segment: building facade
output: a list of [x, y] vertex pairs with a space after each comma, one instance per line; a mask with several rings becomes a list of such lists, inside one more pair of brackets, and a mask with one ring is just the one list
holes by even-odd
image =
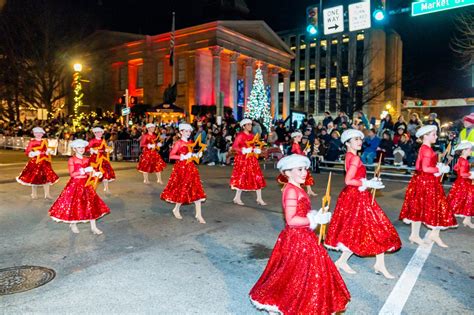
[[[140, 103], [153, 105], [163, 103], [163, 95], [166, 88], [177, 82], [177, 96], [176, 105], [182, 108], [187, 115], [191, 114], [193, 106], [223, 106], [231, 108], [235, 116], [243, 112], [251, 89], [256, 68], [260, 67], [263, 71], [271, 102], [271, 110], [274, 115], [286, 117], [290, 109], [290, 67], [294, 54], [283, 40], [263, 21], [217, 21], [175, 31], [173, 65], [170, 64], [170, 33], [151, 36], [102, 31], [96, 32], [84, 41], [82, 53], [78, 57], [84, 66], [83, 77], [90, 81], [85, 90], [86, 102], [94, 110], [98, 108], [105, 110], [111, 110], [118, 99], [128, 90], [130, 96], [134, 96]], [[282, 97], [278, 98], [279, 84], [281, 80]]]
[[[350, 113], [361, 108], [367, 115], [379, 118], [381, 112], [390, 108], [399, 112], [402, 99], [401, 81], [402, 77], [402, 42], [397, 32], [374, 28], [369, 30], [322, 37], [309, 37], [305, 30], [295, 30], [279, 32], [280, 36], [295, 54], [295, 58], [291, 63], [290, 88], [290, 108], [296, 110], [311, 113], [315, 116], [322, 117], [325, 110], [334, 113], [340, 110]], [[284, 82], [280, 82], [280, 101], [285, 99]]]

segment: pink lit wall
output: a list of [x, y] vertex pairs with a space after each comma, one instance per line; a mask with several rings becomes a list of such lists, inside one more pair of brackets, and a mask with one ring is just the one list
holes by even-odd
[[195, 69], [196, 91], [195, 100], [197, 105], [211, 105], [215, 104], [214, 100], [213, 87], [213, 77], [212, 56], [210, 51], [205, 50], [201, 50], [196, 52], [196, 65]]

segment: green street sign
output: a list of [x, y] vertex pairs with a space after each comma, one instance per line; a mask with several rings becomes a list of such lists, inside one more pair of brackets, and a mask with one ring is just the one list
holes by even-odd
[[411, 16], [417, 16], [426, 14], [435, 13], [442, 11], [459, 8], [474, 5], [474, 0], [420, 0], [422, 1], [412, 2]]

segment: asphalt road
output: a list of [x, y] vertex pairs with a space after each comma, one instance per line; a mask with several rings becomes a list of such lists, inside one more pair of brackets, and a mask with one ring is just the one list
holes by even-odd
[[[46, 214], [53, 201], [29, 199], [30, 189], [13, 182], [27, 157], [8, 151], [0, 151], [0, 268], [23, 265], [37, 265], [54, 269], [57, 274], [55, 279], [42, 287], [22, 293], [0, 296], [0, 314], [40, 313], [51, 314], [259, 314], [248, 300], [248, 292], [263, 271], [269, 254], [283, 225], [281, 209], [281, 191], [275, 180], [277, 173], [270, 165], [265, 171], [268, 187], [264, 189], [263, 196], [269, 206], [258, 206], [252, 193], [243, 193], [244, 208], [232, 203], [233, 194], [228, 185], [231, 167], [200, 166], [201, 175], [208, 198], [202, 209], [207, 225], [198, 224], [194, 219], [193, 206], [182, 206], [183, 221], [178, 221], [171, 214], [172, 205], [162, 201], [159, 196], [164, 187], [155, 183], [149, 186], [143, 185], [141, 176], [130, 163], [113, 163], [117, 169], [118, 181], [111, 183], [112, 196], [105, 196], [99, 186], [98, 191], [113, 212], [99, 221], [97, 226], [105, 232], [100, 236], [93, 235], [86, 224], [79, 225], [80, 235], [72, 234], [67, 225], [53, 222]], [[474, 314], [473, 230], [462, 226], [442, 233], [442, 238], [450, 247], [445, 250], [434, 245], [403, 308], [402, 314]], [[352, 296], [346, 314], [378, 314], [416, 250], [416, 246], [408, 243], [409, 227], [397, 220], [407, 184], [390, 181], [377, 200], [394, 223], [403, 241], [402, 250], [386, 256], [387, 269], [398, 279], [388, 280], [372, 272], [373, 258], [351, 257], [350, 264], [358, 273], [354, 275], [342, 274]], [[56, 158], [54, 168], [63, 175], [58, 183], [52, 187], [52, 196], [57, 197], [67, 181], [65, 159]], [[316, 191], [321, 197], [326, 186], [327, 174], [315, 174]], [[333, 178], [332, 196], [334, 202], [343, 185], [343, 176], [335, 174]], [[320, 198], [315, 196], [312, 208], [320, 208]], [[166, 181], [171, 170], [169, 165], [162, 176]], [[330, 254], [334, 260], [340, 255], [332, 250]]]

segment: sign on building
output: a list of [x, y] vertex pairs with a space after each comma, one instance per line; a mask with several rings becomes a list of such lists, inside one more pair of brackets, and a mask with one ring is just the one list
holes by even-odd
[[327, 35], [343, 32], [344, 30], [344, 25], [343, 6], [341, 5], [339, 6], [338, 6], [326, 9], [323, 10], [324, 28], [324, 34]]
[[412, 9], [411, 16], [417, 16], [427, 14], [434, 13], [446, 10], [454, 9], [472, 5], [474, 5], [474, 0], [421, 0], [423, 1], [412, 2]]
[[371, 28], [371, 16], [370, 1], [354, 3], [348, 6], [349, 16], [349, 31], [356, 31]]

